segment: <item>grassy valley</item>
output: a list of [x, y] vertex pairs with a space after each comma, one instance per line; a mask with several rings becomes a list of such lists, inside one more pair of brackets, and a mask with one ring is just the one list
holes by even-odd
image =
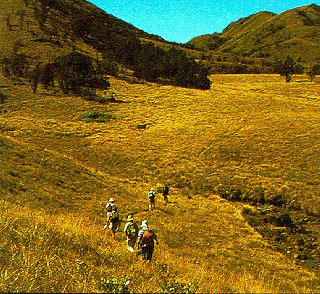
[[[252, 75], [210, 75], [209, 90], [178, 87], [178, 83], [189, 86], [199, 75], [207, 79], [205, 70], [194, 73], [199, 60], [220, 59], [220, 64], [233, 62], [233, 51], [245, 52], [243, 44], [253, 45], [251, 29], [259, 23], [259, 35], [264, 41], [265, 22], [278, 21], [282, 26], [285, 15], [292, 23], [298, 17], [298, 25], [280, 31], [308, 34], [316, 41], [317, 6], [312, 5], [277, 16], [266, 11], [231, 24], [223, 33], [238, 36], [221, 45], [221, 52], [190, 49], [187, 43], [180, 53], [181, 45], [166, 42], [157, 36], [149, 35], [104, 12], [86, 1], [5, 0], [1, 2], [0, 41], [1, 48], [0, 99], [0, 292], [46, 292], [163, 293], [262, 292], [318, 293], [320, 289], [319, 218], [320, 214], [319, 113], [320, 86], [318, 75], [312, 83], [306, 75], [293, 75], [291, 83], [286, 83], [282, 76], [270, 74]], [[63, 88], [47, 89], [40, 82], [35, 95], [28, 81], [32, 67], [40, 61], [46, 64], [73, 52], [90, 63], [87, 68], [111, 82], [108, 90], [97, 89], [63, 94]], [[160, 243], [156, 248], [153, 263], [147, 264], [126, 249], [123, 228], [126, 217], [132, 211], [137, 222], [147, 219], [156, 232]], [[116, 199], [122, 221], [121, 227], [114, 240], [104, 227], [106, 220], [105, 206], [110, 196]], [[170, 77], [176, 86], [168, 85], [168, 76], [162, 77], [152, 67], [160, 54], [167, 65], [156, 63], [160, 72], [183, 70]], [[148, 211], [147, 192], [153, 186], [157, 193], [155, 211]], [[170, 187], [169, 204], [165, 205], [160, 192], [165, 183]], [[301, 50], [313, 58], [317, 57], [317, 48], [307, 45], [314, 51]], [[193, 76], [185, 76], [186, 82], [181, 77], [187, 67]], [[112, 72], [98, 71], [102, 64]], [[283, 40], [275, 33], [268, 37], [277, 36], [282, 49]], [[242, 55], [262, 62], [260, 57]], [[314, 62], [303, 58], [307, 66]], [[146, 72], [154, 76], [151, 83]], [[58, 74], [54, 82], [60, 85]]]
[[[27, 83], [1, 78], [2, 97], [0, 126], [1, 178], [1, 292], [109, 292], [121, 288], [131, 292], [166, 292], [170, 291], [217, 292], [319, 292], [319, 246], [317, 241], [319, 237], [319, 134], [319, 82], [310, 83], [305, 76], [297, 76], [290, 86], [278, 75], [219, 75], [210, 77], [213, 83], [211, 90], [205, 91], [158, 85], [153, 83], [135, 84], [115, 78], [111, 78], [111, 90], [119, 103], [100, 104], [74, 95], [53, 94], [41, 87], [35, 96]], [[104, 206], [110, 196], [116, 198], [122, 219], [130, 212], [134, 212], [136, 221], [147, 219], [158, 235], [160, 244], [156, 249], [153, 263], [149, 266], [125, 249], [124, 235], [118, 231], [115, 241], [103, 228], [105, 217]], [[305, 240], [305, 247], [311, 246], [306, 252], [295, 243], [285, 251], [253, 226], [254, 220], [247, 218], [259, 210], [270, 211], [278, 207], [287, 208], [293, 223], [306, 231], [299, 238]], [[166, 182], [170, 185], [169, 205], [165, 206], [159, 192], [157, 198], [157, 211], [147, 212], [146, 194], [151, 185], [158, 191]], [[87, 122], [80, 119], [84, 114], [93, 113], [113, 115], [103, 122]], [[243, 196], [235, 201], [228, 201], [224, 188], [231, 190], [239, 188]], [[292, 233], [289, 227], [266, 223], [272, 232]], [[285, 203], [280, 206], [270, 204], [269, 200], [280, 192]], [[265, 188], [264, 203], [254, 201], [261, 186]], [[300, 251], [309, 255], [308, 260], [296, 256]]]

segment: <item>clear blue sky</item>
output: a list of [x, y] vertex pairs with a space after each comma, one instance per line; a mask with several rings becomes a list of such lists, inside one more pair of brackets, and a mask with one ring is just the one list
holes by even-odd
[[312, 4], [313, 3], [319, 5], [319, 0], [238, 0], [88, 0], [108, 13], [148, 33], [158, 35], [168, 41], [172, 41], [180, 43], [185, 43], [194, 37], [206, 34], [211, 34], [215, 32], [222, 32], [223, 29], [232, 22], [244, 17], [254, 14], [261, 11], [270, 11], [278, 14], [287, 10], [298, 7]]

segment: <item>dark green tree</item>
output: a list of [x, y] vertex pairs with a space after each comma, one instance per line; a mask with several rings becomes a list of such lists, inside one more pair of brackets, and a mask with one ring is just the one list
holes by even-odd
[[279, 74], [286, 77], [286, 82], [290, 82], [293, 74], [299, 73], [301, 70], [301, 66], [297, 64], [291, 56], [288, 56], [284, 59], [286, 60], [276, 60], [274, 64], [274, 72]]
[[307, 74], [310, 78], [311, 82], [313, 82], [316, 75], [320, 75], [320, 64], [315, 64], [309, 69], [311, 70], [307, 72]]

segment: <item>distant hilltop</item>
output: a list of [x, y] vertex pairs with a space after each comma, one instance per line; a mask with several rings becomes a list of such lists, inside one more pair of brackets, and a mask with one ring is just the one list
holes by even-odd
[[223, 54], [224, 53], [231, 53], [235, 55], [262, 58], [266, 58], [274, 57], [283, 58], [289, 55], [305, 65], [312, 65], [313, 63], [320, 62], [320, 6], [312, 3], [311, 5], [294, 8], [277, 15], [273, 13], [264, 11], [241, 19], [228, 25], [221, 33], [216, 33], [199, 36], [194, 38], [187, 43], [191, 48]]

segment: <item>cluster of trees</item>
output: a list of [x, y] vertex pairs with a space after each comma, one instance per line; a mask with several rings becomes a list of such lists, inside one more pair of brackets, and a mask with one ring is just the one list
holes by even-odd
[[[304, 72], [304, 68], [301, 64], [297, 64], [291, 56], [287, 56], [284, 60], [277, 59], [275, 62], [273, 66], [273, 71], [283, 76], [285, 76], [286, 82], [290, 82], [293, 74], [303, 74]], [[307, 73], [311, 80], [312, 81], [314, 80], [315, 76], [320, 74], [320, 64], [314, 64]]]
[[150, 43], [143, 44], [137, 43], [134, 50], [130, 51], [131, 56], [126, 55], [126, 60], [123, 60], [124, 55], [118, 57], [134, 70], [137, 77], [150, 81], [160, 81], [158, 80], [166, 81], [174, 85], [190, 88], [196, 88], [205, 90], [210, 88], [210, 81], [208, 78], [209, 71], [199, 63], [190, 58], [181, 50], [173, 47], [166, 51], [160, 48], [156, 47], [153, 43], [149, 42]]
[[320, 64], [315, 64], [311, 67], [310, 71], [307, 72], [307, 74], [310, 78], [312, 82], [313, 81], [316, 75], [320, 75]]
[[[87, 11], [77, 7], [73, 7], [72, 16], [70, 14], [70, 7], [66, 6], [63, 1], [55, 0], [33, 0], [39, 6], [35, 10], [37, 19], [39, 20], [39, 25], [42, 29], [47, 18], [39, 15], [47, 16], [49, 9], [59, 10], [70, 22], [68, 28], [71, 39], [81, 39], [85, 42], [104, 54], [110, 63], [120, 63], [133, 70], [137, 77], [149, 81], [164, 81], [178, 86], [202, 89], [210, 89], [210, 81], [208, 77], [209, 71], [201, 64], [196, 62], [190, 58], [180, 49], [173, 48], [166, 50], [160, 48], [151, 42], [144, 43], [138, 38], [146, 34], [99, 10], [93, 10]], [[114, 70], [116, 67], [108, 66], [105, 61], [104, 65], [106, 68]]]
[[105, 90], [109, 88], [110, 84], [108, 78], [101, 74], [101, 72], [94, 70], [91, 58], [79, 52], [74, 52], [58, 57], [54, 62], [46, 63], [39, 63], [29, 74], [30, 81], [34, 92], [36, 92], [38, 83], [42, 83], [47, 88], [54, 85], [55, 78], [57, 80], [60, 88], [64, 94], [72, 93], [82, 95], [94, 95], [97, 88]]
[[[238, 62], [228, 62], [218, 61], [213, 63], [210, 67], [210, 74], [246, 74], [275, 73], [279, 74], [285, 77], [286, 82], [290, 82], [293, 74], [304, 74], [305, 70], [304, 66], [298, 63], [290, 56], [286, 56], [283, 60], [278, 58], [273, 61], [269, 61], [267, 60], [263, 61], [261, 65], [250, 64], [246, 64]], [[320, 75], [320, 64], [315, 63], [306, 73], [310, 78], [311, 81], [313, 81], [316, 75]]]
[[[89, 44], [100, 52], [103, 52], [104, 60], [98, 63], [98, 69], [94, 71], [91, 59], [83, 54], [74, 52], [60, 57], [50, 64], [39, 63], [31, 74], [33, 88], [35, 92], [40, 81], [47, 87], [53, 84], [53, 80], [57, 79], [60, 87], [64, 93], [79, 93], [86, 89], [94, 90], [94, 83], [99, 88], [107, 88], [109, 82], [102, 78], [103, 75], [117, 75], [119, 63], [132, 70], [138, 78], [154, 82], [162, 82], [189, 88], [210, 89], [211, 84], [208, 75], [212, 73], [231, 73], [235, 74], [250, 73], [269, 73], [273, 72], [285, 76], [287, 83], [291, 80], [292, 74], [301, 74], [304, 70], [303, 66], [298, 64], [289, 55], [284, 59], [279, 59], [269, 64], [256, 65], [252, 63], [246, 63], [235, 58], [232, 62], [215, 62], [210, 69], [192, 59], [182, 50], [175, 45], [168, 49], [163, 49], [150, 42], [143, 42], [139, 39], [144, 33], [105, 13], [101, 10], [87, 10], [78, 6], [72, 6], [61, 0], [24, 0], [26, 6], [30, 5], [34, 11], [34, 16], [38, 21], [40, 29], [51, 35], [53, 27], [52, 23], [58, 19], [49, 19], [53, 15], [61, 15], [63, 20], [67, 20], [66, 32], [65, 36], [69, 36], [71, 40], [80, 39]], [[15, 49], [11, 57], [1, 60], [6, 75], [26, 76], [29, 67], [28, 56], [21, 54]], [[320, 66], [316, 63], [308, 73], [312, 81], [320, 72]], [[224, 41], [219, 34], [212, 36], [212, 47], [219, 47]], [[21, 24], [26, 13], [23, 12], [21, 16]], [[6, 18], [7, 24], [11, 22]], [[53, 11], [60, 13], [51, 13]]]
[[0, 65], [5, 76], [15, 76], [28, 79], [35, 94], [39, 83], [41, 83], [46, 89], [52, 86], [53, 90], [55, 86], [55, 81], [57, 81], [60, 89], [65, 94], [71, 93], [86, 96], [95, 95], [97, 89], [107, 90], [110, 86], [110, 82], [104, 71], [95, 70], [93, 64], [92, 59], [86, 55], [78, 52], [72, 52], [57, 58], [52, 62], [38, 62], [35, 66], [31, 66], [27, 55], [15, 52], [8, 57], [0, 59]]
[[296, 63], [294, 60], [291, 56], [287, 56], [284, 60], [277, 59], [274, 63], [273, 68], [275, 73], [277, 73], [283, 76], [285, 76], [286, 82], [290, 82], [293, 74], [302, 74], [304, 70], [303, 66]]

